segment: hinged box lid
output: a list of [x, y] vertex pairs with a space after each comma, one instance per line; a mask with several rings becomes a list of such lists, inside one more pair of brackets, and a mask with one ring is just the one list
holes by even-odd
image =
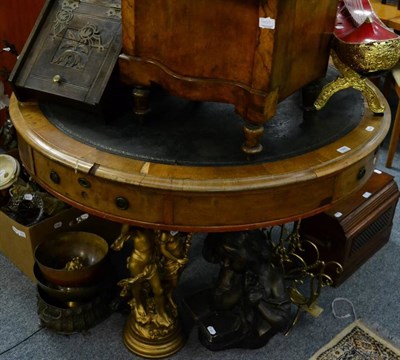
[[116, 63], [121, 49], [121, 9], [120, 0], [47, 0], [17, 62], [10, 77], [10, 81], [18, 100], [23, 101], [30, 99], [48, 99], [54, 96], [60, 99], [68, 99], [91, 105], [99, 104]]

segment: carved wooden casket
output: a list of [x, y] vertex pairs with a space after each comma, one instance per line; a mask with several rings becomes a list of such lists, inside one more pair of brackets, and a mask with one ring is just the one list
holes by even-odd
[[[327, 263], [331, 261], [338, 261], [343, 267], [343, 272], [339, 273], [335, 271], [336, 267], [327, 265], [326, 272], [332, 279], [335, 286], [339, 285], [358, 269], [363, 263], [377, 252], [389, 240], [392, 228], [394, 215], [399, 196], [399, 189], [392, 175], [376, 170], [365, 185], [360, 189], [328, 211], [302, 220], [300, 229], [300, 233], [304, 240], [310, 240], [317, 246], [321, 260]], [[315, 261], [315, 252], [305, 253], [305, 259], [309, 265]]]
[[105, 89], [109, 82], [121, 49], [121, 17], [120, 0], [47, 0], [17, 62], [10, 77], [14, 92], [20, 101], [24, 101], [32, 99], [49, 100], [87, 105], [87, 107], [97, 106], [101, 102]]
[[335, 19], [337, 0], [198, 0], [194, 1], [180, 0], [122, 0], [122, 40], [123, 52], [119, 63], [123, 81], [132, 85], [149, 86], [153, 83], [159, 84], [172, 94], [194, 100], [224, 102], [234, 104], [236, 111], [249, 123], [244, 127], [246, 139], [243, 149], [246, 153], [258, 153], [262, 148], [257, 139], [262, 136], [263, 124], [275, 114], [277, 103], [310, 82], [324, 76], [328, 64], [330, 41]]

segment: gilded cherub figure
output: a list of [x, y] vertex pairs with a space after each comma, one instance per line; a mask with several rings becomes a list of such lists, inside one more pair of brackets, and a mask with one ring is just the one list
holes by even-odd
[[[115, 250], [120, 250], [126, 241], [132, 240], [133, 244], [133, 250], [132, 254], [127, 260], [127, 266], [131, 274], [131, 278], [123, 279], [118, 283], [122, 287], [121, 296], [127, 296], [130, 290], [133, 299], [129, 303], [136, 321], [143, 325], [153, 322], [156, 326], [168, 328], [173, 325], [174, 322], [168, 314], [165, 307], [164, 292], [161, 284], [159, 268], [159, 257], [155, 241], [155, 235], [154, 231], [146, 229], [131, 229], [129, 225], [124, 224], [120, 235], [110, 247]], [[154, 312], [150, 312], [148, 304], [149, 297], [144, 295], [144, 284], [146, 281], [150, 284], [154, 306]]]
[[176, 313], [176, 305], [173, 299], [173, 290], [177, 287], [179, 278], [181, 271], [188, 261], [188, 252], [191, 240], [191, 234], [187, 235], [184, 240], [182, 238], [178, 232], [174, 232], [158, 232], [157, 238], [160, 248], [161, 255], [163, 256], [162, 260], [163, 264], [163, 279], [166, 298], [172, 308]]
[[127, 241], [133, 241], [133, 251], [126, 261], [131, 277], [121, 280], [118, 284], [122, 287], [121, 296], [133, 295], [129, 303], [136, 325], [137, 330], [144, 336], [155, 333], [163, 333], [173, 328], [176, 323], [177, 310], [173, 297], [173, 292], [177, 285], [181, 271], [188, 260], [188, 251], [190, 246], [191, 234], [183, 235], [177, 232], [157, 231], [146, 229], [134, 228], [124, 224], [118, 237], [111, 246], [112, 250], [120, 251]]
[[133, 296], [129, 302], [131, 312], [124, 330], [124, 341], [126, 346], [137, 354], [149, 357], [159, 358], [171, 355], [180, 349], [184, 344], [184, 339], [178, 319], [176, 306], [173, 300], [173, 291], [177, 284], [182, 268], [188, 261], [188, 253], [191, 235], [165, 231], [137, 228], [124, 224], [118, 237], [110, 247], [115, 250], [121, 250], [127, 241], [132, 241], [133, 249], [127, 260], [127, 267], [130, 273], [130, 277], [122, 280], [117, 284], [122, 287], [121, 296]]

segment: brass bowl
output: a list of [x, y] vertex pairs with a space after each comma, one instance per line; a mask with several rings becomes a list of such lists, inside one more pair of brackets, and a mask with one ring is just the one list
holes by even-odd
[[382, 41], [375, 41], [367, 43], [348, 43], [335, 38], [334, 48], [341, 61], [354, 70], [359, 73], [371, 73], [379, 71], [388, 70], [394, 67], [400, 59], [400, 40], [399, 38]]
[[69, 287], [57, 285], [49, 281], [45, 278], [41, 272], [37, 263], [35, 263], [34, 268], [34, 274], [37, 281], [37, 286], [51, 298], [55, 300], [59, 301], [63, 303], [76, 302], [80, 303], [85, 302], [92, 300], [101, 292], [105, 290], [106, 286], [105, 287], [106, 282], [101, 280], [92, 285], [83, 286], [75, 287]]
[[0, 190], [9, 189], [13, 184], [16, 180], [17, 182], [20, 171], [20, 165], [18, 161], [13, 157], [9, 155], [5, 154], [0, 154]]
[[50, 297], [39, 287], [37, 289], [37, 311], [42, 326], [61, 334], [70, 334], [90, 329], [91, 328], [105, 319], [111, 314], [110, 300], [107, 294], [101, 293], [91, 300], [71, 307], [67, 304], [56, 301]]
[[[101, 237], [95, 234], [87, 232], [64, 232], [53, 235], [50, 239], [44, 241], [35, 248], [35, 259], [38, 266], [45, 279], [57, 285], [68, 287], [77, 287], [92, 284], [105, 274], [106, 260], [109, 248], [107, 242]], [[69, 266], [75, 259], [79, 259], [79, 266]]]

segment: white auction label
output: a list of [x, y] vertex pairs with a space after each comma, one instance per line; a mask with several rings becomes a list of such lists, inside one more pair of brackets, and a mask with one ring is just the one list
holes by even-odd
[[351, 148], [347, 146], [343, 146], [339, 148], [338, 147], [337, 152], [341, 153], [345, 153], [351, 150]]
[[373, 171], [377, 174], [382, 174], [382, 171], [378, 169], [376, 169]]
[[337, 212], [333, 215], [337, 218], [338, 218], [342, 216], [343, 214], [341, 212]]
[[58, 221], [60, 222], [56, 222], [53, 227], [55, 228], [53, 229], [56, 229], [61, 228], [63, 224], [62, 221]]
[[372, 126], [367, 126], [365, 130], [369, 132], [375, 131], [373, 130], [376, 129]]
[[208, 332], [212, 335], [215, 335], [216, 333], [216, 331], [214, 327], [212, 326], [208, 326], [207, 328]]
[[24, 201], [25, 200], [31, 201], [33, 199], [33, 195], [29, 193], [26, 194], [25, 193], [23, 199], [24, 197]]
[[25, 232], [18, 229], [13, 226], [12, 227], [13, 231], [19, 236], [25, 238], [26, 238], [26, 234]]
[[362, 196], [367, 199], [368, 198], [372, 195], [370, 192], [365, 192]]
[[80, 216], [82, 220], [87, 220], [89, 218], [89, 214], [87, 213], [85, 213]]
[[275, 29], [275, 19], [273, 19], [269, 17], [265, 18], [259, 18], [259, 26], [260, 28], [271, 29]]

